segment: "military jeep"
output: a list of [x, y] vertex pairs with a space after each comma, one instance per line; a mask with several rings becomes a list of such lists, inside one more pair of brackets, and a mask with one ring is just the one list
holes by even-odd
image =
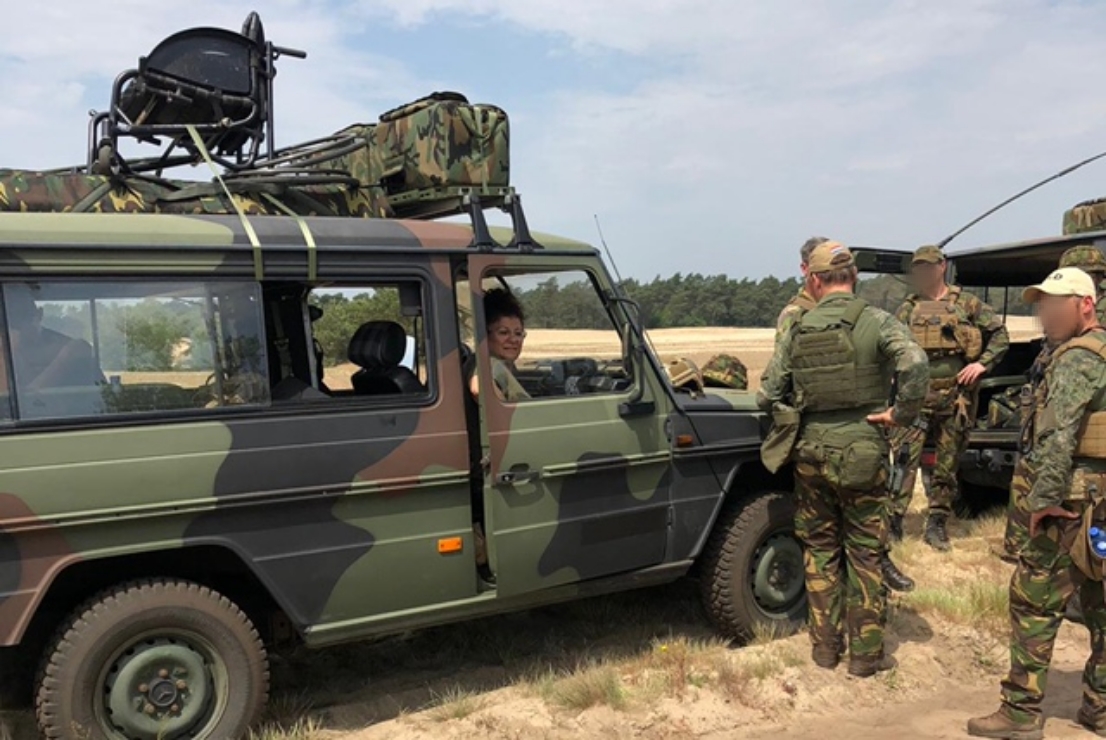
[[[44, 736], [125, 739], [238, 737], [256, 720], [268, 696], [268, 652], [292, 641], [314, 648], [698, 575], [708, 614], [723, 635], [741, 639], [766, 625], [780, 634], [797, 628], [806, 617], [801, 554], [792, 534], [790, 479], [768, 475], [757, 454], [767, 423], [748, 392], [675, 390], [645, 339], [635, 306], [615, 283], [594, 247], [529, 230], [518, 194], [507, 184], [506, 113], [441, 93], [314, 143], [276, 150], [269, 107], [274, 59], [303, 54], [271, 45], [254, 15], [240, 32], [193, 28], [162, 43], [114, 85], [110, 110], [93, 118], [86, 164], [52, 172], [0, 171], [0, 655], [4, 675], [33, 697]], [[603, 344], [590, 352], [524, 351], [518, 373], [531, 398], [507, 403], [495, 392], [483, 298], [491, 288], [508, 288], [525, 300], [528, 288], [552, 282], [588, 294]], [[211, 165], [211, 182], [168, 180], [162, 171], [180, 163]], [[156, 157], [132, 158], [118, 144], [127, 139], [164, 148]], [[504, 209], [512, 227], [489, 228], [486, 209]], [[432, 219], [463, 215], [467, 224]]]

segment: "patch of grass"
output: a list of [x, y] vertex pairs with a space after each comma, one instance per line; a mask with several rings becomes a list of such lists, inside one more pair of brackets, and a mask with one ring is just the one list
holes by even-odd
[[991, 538], [1000, 537], [1004, 535], [1007, 519], [1007, 515], [1005, 511], [1000, 510], [992, 512], [988, 512], [971, 521], [968, 530], [970, 536], [984, 538]]
[[751, 677], [761, 682], [783, 672], [785, 665], [776, 655], [766, 651], [758, 651], [741, 658], [741, 664]]
[[748, 704], [752, 689], [752, 679], [751, 675], [746, 667], [736, 663], [727, 656], [718, 656], [714, 666], [717, 677], [718, 686], [724, 696], [742, 704]]
[[942, 588], [920, 589], [904, 596], [904, 601], [919, 611], [933, 613], [958, 623], [976, 626], [988, 632], [1004, 630], [1008, 622], [1009, 600], [1007, 584], [977, 581], [962, 587], [951, 586]]
[[624, 709], [627, 703], [626, 691], [619, 673], [610, 665], [588, 666], [561, 677], [544, 680], [537, 684], [539, 692], [547, 703], [574, 711], [582, 711], [591, 707], [604, 705], [616, 709]]
[[747, 644], [751, 646], [764, 646], [777, 641], [784, 637], [788, 636], [788, 632], [775, 623], [765, 623], [759, 622], [754, 625], [752, 638]]
[[251, 730], [247, 736], [248, 740], [321, 740], [325, 738], [323, 725], [316, 719], [310, 718], [296, 720], [292, 725], [268, 725], [256, 730]]
[[434, 705], [427, 713], [428, 717], [434, 721], [441, 722], [463, 719], [486, 707], [486, 699], [477, 694], [463, 690], [459, 687], [453, 687], [441, 695], [433, 694]]

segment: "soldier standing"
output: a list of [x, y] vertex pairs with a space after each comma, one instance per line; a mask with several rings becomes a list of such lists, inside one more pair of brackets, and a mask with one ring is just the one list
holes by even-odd
[[950, 548], [947, 532], [947, 524], [957, 492], [957, 471], [969, 431], [974, 423], [975, 387], [979, 379], [1001, 360], [1009, 348], [1009, 335], [999, 316], [981, 299], [945, 281], [947, 262], [937, 246], [923, 246], [916, 251], [912, 260], [912, 275], [917, 292], [908, 296], [895, 316], [906, 324], [929, 358], [931, 378], [922, 419], [924, 430], [906, 429], [898, 434], [897, 445], [906, 445], [909, 451], [909, 470], [899, 491], [892, 491], [892, 537], [901, 539], [903, 519], [913, 493], [915, 477], [926, 441], [930, 440], [937, 446], [934, 470], [922, 472], [928, 501], [928, 513], [924, 537], [926, 544], [945, 552]]
[[[815, 247], [809, 259], [807, 287], [816, 307], [803, 313], [791, 330], [783, 334], [762, 380], [757, 403], [767, 411], [782, 403], [799, 411], [799, 436], [793, 451], [797, 500], [796, 533], [803, 544], [813, 661], [827, 670], [837, 666], [848, 638], [849, 675], [864, 678], [894, 667], [894, 661], [883, 653], [883, 582], [880, 559], [886, 542], [886, 491], [889, 451], [882, 427], [909, 423], [920, 411], [928, 380], [927, 359], [904, 326], [887, 313], [871, 307], [853, 294], [858, 275], [852, 253], [838, 242], [825, 241]], [[887, 396], [893, 377], [900, 388], [896, 405], [887, 409]]]
[[781, 311], [777, 319], [776, 330], [776, 345], [778, 346], [781, 335], [786, 334], [794, 323], [807, 311], [815, 307], [816, 302], [809, 293], [806, 283], [810, 258], [813, 251], [818, 245], [828, 242], [828, 237], [816, 236], [807, 240], [800, 249], [801, 262], [800, 267], [803, 277], [803, 284], [799, 291]]
[[1093, 647], [1083, 675], [1083, 701], [1076, 720], [1099, 735], [1106, 735], [1106, 613], [1102, 583], [1106, 562], [1090, 548], [1091, 527], [1106, 518], [1106, 354], [1106, 331], [1098, 323], [1095, 306], [1096, 292], [1093, 280], [1085, 272], [1070, 267], [1057, 270], [1042, 283], [1024, 291], [1025, 302], [1035, 304], [1048, 342], [1054, 347], [1028, 410], [1032, 420], [1027, 425], [1028, 447], [1026, 451], [1028, 532], [1010, 588], [1011, 636], [1011, 667], [1002, 685], [1002, 704], [997, 713], [968, 721], [970, 736], [1030, 740], [1044, 737], [1041, 709], [1054, 642], [1066, 605], [1078, 587]]
[[[1026, 467], [1025, 455], [1020, 455], [1015, 467], [1008, 508], [1008, 517], [1001, 558], [1009, 563], [1016, 563], [1021, 548], [1028, 539], [1028, 514], [1025, 501], [1028, 491], [1026, 480], [1031, 477]], [[1106, 325], [1106, 258], [1098, 248], [1090, 245], [1082, 245], [1068, 249], [1062, 254], [1058, 268], [1075, 267], [1091, 276], [1097, 291], [1096, 315], [1100, 324]], [[1023, 391], [1027, 398], [1037, 393], [1037, 386], [1043, 381], [1044, 370], [1048, 365], [1052, 349], [1046, 337], [1040, 352], [1029, 372], [1029, 382]], [[1078, 617], [1078, 598], [1074, 598], [1069, 611], [1071, 617]], [[1023, 434], [1023, 447], [1026, 441]]]
[[[775, 345], [777, 350], [782, 336], [790, 332], [793, 325], [800, 320], [805, 313], [815, 307], [816, 302], [808, 291], [807, 282], [809, 275], [809, 263], [811, 255], [815, 248], [831, 240], [822, 236], [815, 236], [807, 240], [800, 249], [801, 262], [800, 267], [805, 281], [799, 292], [781, 311], [778, 317], [775, 338]], [[902, 592], [912, 591], [915, 586], [914, 580], [900, 570], [890, 557], [890, 537], [885, 537], [881, 560], [881, 569], [885, 585], [892, 590]], [[888, 497], [888, 517], [891, 513], [891, 501]]]

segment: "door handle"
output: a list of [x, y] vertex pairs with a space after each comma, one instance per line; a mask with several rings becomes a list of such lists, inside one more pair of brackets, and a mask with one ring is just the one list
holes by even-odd
[[498, 474], [495, 479], [497, 484], [502, 485], [517, 485], [523, 483], [529, 483], [538, 480], [541, 476], [540, 471], [532, 470], [526, 466], [517, 466], [509, 470]]

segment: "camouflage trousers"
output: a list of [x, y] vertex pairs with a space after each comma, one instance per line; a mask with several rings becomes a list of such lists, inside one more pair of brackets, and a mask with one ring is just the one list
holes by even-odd
[[835, 486], [820, 474], [795, 474], [797, 500], [796, 533], [804, 548], [805, 579], [809, 603], [809, 627], [813, 645], [831, 644], [841, 646], [847, 629], [849, 652], [856, 657], [875, 657], [883, 653], [884, 592], [881, 569], [881, 555], [886, 546], [886, 494], [883, 480], [871, 490], [850, 490]]
[[1019, 721], [1034, 720], [1040, 716], [1054, 644], [1068, 602], [1078, 588], [1087, 628], [1090, 633], [1090, 655], [1083, 673], [1083, 702], [1085, 712], [1098, 723], [1106, 721], [1106, 610], [1102, 582], [1090, 580], [1072, 564], [1070, 545], [1079, 534], [1080, 523], [1066, 521], [1052, 526], [1025, 544], [1010, 585], [1011, 669], [1002, 684], [1002, 700], [1006, 714]]
[[924, 487], [930, 512], [950, 513], [958, 492], [957, 476], [960, 458], [966, 447], [968, 435], [966, 420], [960, 415], [946, 411], [923, 410], [922, 415], [928, 426], [925, 436], [908, 427], [902, 431], [894, 446], [896, 450], [901, 449], [900, 445], [906, 444], [910, 452], [909, 466], [900, 491], [894, 493], [890, 506], [892, 515], [904, 515], [911, 501], [924, 447], [929, 443], [936, 447], [936, 459], [933, 468], [922, 470]]
[[1007, 522], [1004, 536], [1003, 549], [1007, 555], [1017, 557], [1029, 539], [1029, 514], [1027, 498], [1030, 491], [1029, 472], [1023, 457], [1019, 456], [1014, 469], [1007, 509]]

